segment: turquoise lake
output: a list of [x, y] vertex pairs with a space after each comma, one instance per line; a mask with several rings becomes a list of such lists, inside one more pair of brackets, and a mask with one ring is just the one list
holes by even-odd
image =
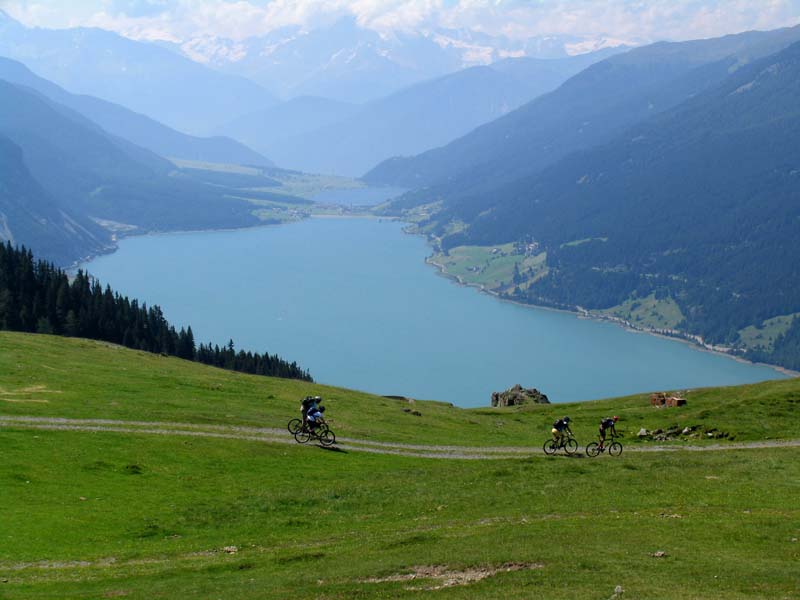
[[424, 239], [401, 232], [401, 223], [364, 219], [314, 219], [293, 224], [245, 230], [152, 235], [122, 239], [118, 251], [83, 266], [92, 274], [121, 293], [160, 306], [175, 326], [191, 325], [197, 341], [225, 344], [232, 337], [237, 347], [278, 354], [307, 368], [318, 382], [377, 393], [447, 401], [462, 407], [489, 406], [491, 392], [505, 389], [517, 383], [542, 390], [554, 402], [585, 400], [647, 391], [747, 383], [784, 377], [769, 367], [747, 364], [692, 348], [687, 344], [629, 331], [612, 324], [579, 319], [571, 314], [509, 304], [441, 277], [423, 261], [430, 251]]

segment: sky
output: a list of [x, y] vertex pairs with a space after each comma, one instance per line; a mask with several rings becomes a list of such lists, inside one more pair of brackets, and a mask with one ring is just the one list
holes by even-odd
[[217, 36], [239, 40], [288, 25], [300, 25], [308, 29], [328, 24], [345, 15], [354, 16], [361, 25], [382, 32], [401, 30], [428, 30], [440, 27], [470, 29], [492, 34], [503, 34], [516, 39], [542, 35], [564, 34], [590, 38], [603, 36], [638, 43], [711, 37], [753, 29], [771, 29], [800, 23], [800, 0], [0, 0], [0, 8], [27, 25], [54, 28], [93, 26], [111, 30], [136, 39], [163, 39], [179, 42], [200, 36]]

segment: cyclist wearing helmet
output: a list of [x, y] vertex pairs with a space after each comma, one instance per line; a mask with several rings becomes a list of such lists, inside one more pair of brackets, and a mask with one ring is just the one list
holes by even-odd
[[571, 436], [572, 432], [569, 426], [570, 421], [570, 417], [566, 416], [562, 418], [557, 420], [553, 423], [553, 427], [551, 431], [555, 442], [559, 443], [567, 432]]
[[606, 437], [606, 431], [610, 430], [613, 437], [617, 435], [615, 428], [615, 423], [619, 420], [619, 416], [614, 416], [610, 418], [605, 418], [601, 420], [599, 430], [599, 450], [604, 450], [604, 444]]

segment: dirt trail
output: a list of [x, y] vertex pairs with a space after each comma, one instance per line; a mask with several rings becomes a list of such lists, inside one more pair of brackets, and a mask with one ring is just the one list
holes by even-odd
[[[295, 444], [294, 439], [285, 429], [187, 423], [131, 421], [100, 419], [79, 419], [0, 415], [0, 429], [56, 430], [88, 432], [101, 432], [231, 439], [286, 444]], [[481, 447], [438, 445], [420, 445], [345, 438], [338, 438], [335, 448], [346, 451], [428, 458], [471, 460], [504, 459], [545, 456], [539, 447]], [[800, 440], [716, 444], [699, 446], [682, 445], [662, 446], [626, 447], [625, 452], [723, 451], [784, 447], [800, 447]]]

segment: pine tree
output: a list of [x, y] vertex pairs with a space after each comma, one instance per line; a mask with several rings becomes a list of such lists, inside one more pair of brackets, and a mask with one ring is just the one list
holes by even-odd
[[69, 336], [100, 339], [149, 352], [158, 352], [219, 367], [267, 375], [312, 380], [307, 372], [275, 355], [236, 351], [232, 339], [224, 348], [201, 345], [197, 348], [191, 327], [181, 328], [180, 333], [166, 320], [160, 307], [147, 305], [118, 295], [108, 286], [104, 287], [82, 270], [78, 270], [71, 282], [65, 273], [50, 263], [35, 260], [32, 252], [24, 248], [16, 249], [8, 242], [0, 245], [0, 329], [60, 334]]

